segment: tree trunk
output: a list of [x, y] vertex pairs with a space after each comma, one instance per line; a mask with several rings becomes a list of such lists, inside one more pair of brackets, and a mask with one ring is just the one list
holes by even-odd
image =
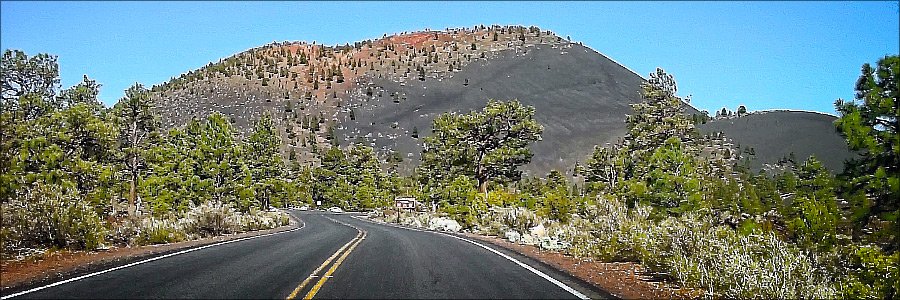
[[130, 184], [129, 201], [127, 210], [128, 214], [132, 216], [136, 214], [135, 200], [136, 198], [136, 190], [135, 177], [133, 172], [132, 174]]
[[131, 162], [129, 168], [131, 173], [130, 184], [129, 201], [127, 210], [130, 216], [134, 216], [136, 213], [135, 201], [136, 197], [136, 180], [137, 159], [136, 155], [134, 151], [137, 146], [137, 122], [132, 120], [131, 133], [131, 150], [130, 148]]

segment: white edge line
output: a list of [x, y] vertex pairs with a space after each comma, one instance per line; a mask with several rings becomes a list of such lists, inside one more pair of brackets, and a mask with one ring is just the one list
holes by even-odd
[[[426, 232], [443, 235], [451, 237], [476, 245], [513, 262], [563, 289], [581, 299], [590, 299], [589, 297], [548, 275], [516, 259], [489, 247], [474, 241], [453, 235], [442, 232], [403, 227], [392, 225], [392, 224], [376, 222], [368, 219], [364, 220], [372, 223], [385, 225], [391, 227], [417, 231]], [[353, 215], [352, 218], [363, 220], [362, 218]]]
[[166, 258], [199, 250], [216, 246], [242, 241], [269, 236], [296, 231], [305, 227], [305, 223], [301, 220], [302, 226], [293, 229], [261, 235], [241, 238], [188, 249], [177, 252], [151, 258], [117, 267], [80, 276], [57, 282], [51, 284], [12, 294], [0, 297], [0, 300], [3, 300], [31, 293], [45, 289], [95, 276], [114, 271]]

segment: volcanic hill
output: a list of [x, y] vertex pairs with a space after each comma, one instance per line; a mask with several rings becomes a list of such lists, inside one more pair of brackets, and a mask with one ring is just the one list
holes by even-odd
[[[429, 135], [431, 122], [438, 114], [451, 111], [464, 113], [482, 108], [488, 99], [507, 100], [514, 99], [536, 108], [536, 118], [544, 127], [543, 139], [532, 146], [535, 156], [525, 170], [531, 175], [543, 176], [553, 168], [570, 175], [576, 161], [584, 161], [595, 145], [613, 143], [625, 134], [625, 115], [633, 112], [629, 105], [640, 101], [639, 91], [643, 78], [600, 53], [537, 27], [493, 25], [385, 35], [381, 38], [333, 46], [304, 42], [281, 42], [250, 49], [180, 76], [153, 88], [158, 109], [166, 127], [181, 126], [194, 117], [202, 118], [215, 111], [228, 115], [243, 136], [251, 130], [253, 122], [267, 112], [273, 116], [285, 142], [283, 149], [285, 156], [303, 165], [316, 164], [315, 152], [331, 144], [344, 145], [357, 141], [373, 146], [383, 160], [407, 174], [417, 164], [422, 147], [422, 138]], [[789, 149], [801, 158], [814, 153], [830, 167], [838, 166], [850, 153], [840, 151], [831, 120], [770, 113], [712, 121], [700, 126], [702, 132], [722, 132], [741, 145], [756, 148], [756, 167], [779, 159], [784, 149]], [[757, 132], [752, 127], [767, 124], [775, 115], [781, 130]], [[809, 134], [810, 139], [796, 139], [793, 134]], [[699, 113], [692, 106], [686, 113]]]

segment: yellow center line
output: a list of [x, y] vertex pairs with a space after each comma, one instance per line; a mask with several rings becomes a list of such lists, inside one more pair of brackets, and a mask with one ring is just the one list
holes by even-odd
[[335, 263], [320, 279], [317, 283], [304, 298], [304, 300], [312, 299], [321, 287], [340, 265], [359, 243], [364, 239], [367, 234], [364, 230], [363, 232], [363, 236], [354, 243]]
[[361, 237], [364, 237], [364, 233], [358, 229], [358, 233], [355, 238], [345, 244], [337, 251], [330, 257], [325, 261], [306, 278], [301, 284], [297, 286], [287, 298], [288, 299], [292, 299], [296, 298], [297, 294], [309, 283], [311, 279], [323, 269], [342, 252], [349, 246], [355, 242], [359, 241]]

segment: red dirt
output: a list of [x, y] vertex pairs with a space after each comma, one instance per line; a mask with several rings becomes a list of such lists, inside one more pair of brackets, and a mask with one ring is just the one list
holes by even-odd
[[117, 247], [102, 251], [60, 251], [48, 252], [38, 257], [33, 257], [22, 260], [0, 260], [0, 290], [5, 290], [9, 288], [29, 284], [56, 277], [61, 277], [65, 274], [82, 271], [91, 267], [122, 260], [139, 257], [149, 256], [165, 252], [210, 244], [247, 237], [288, 230], [297, 227], [292, 219], [292, 224], [268, 230], [243, 233], [168, 244], [152, 245], [136, 247]]
[[516, 244], [500, 238], [473, 234], [466, 234], [466, 236], [490, 243], [543, 262], [589, 283], [618, 297], [625, 299], [694, 299], [702, 296], [702, 290], [681, 288], [672, 283], [653, 281], [649, 276], [643, 275], [644, 271], [639, 264], [631, 262], [611, 263], [597, 262], [585, 258], [579, 259], [559, 252], [544, 250], [534, 246]]
[[433, 39], [435, 34], [440, 34], [436, 32], [418, 32], [416, 33], [393, 36], [389, 37], [388, 41], [392, 43], [404, 43], [415, 46], [426, 41]]

